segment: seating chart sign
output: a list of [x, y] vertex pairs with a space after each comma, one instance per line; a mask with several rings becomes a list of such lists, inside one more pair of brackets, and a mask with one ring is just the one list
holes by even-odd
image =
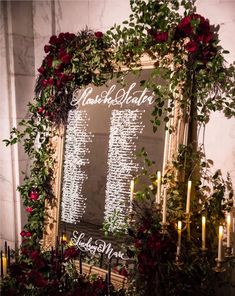
[[71, 231], [80, 227], [82, 232], [86, 232], [85, 228], [94, 225], [100, 226], [106, 221], [111, 221], [115, 215], [115, 224], [110, 226], [112, 231], [116, 228], [122, 228], [125, 222], [125, 218], [128, 213], [130, 204], [130, 183], [134, 176], [140, 173], [142, 162], [136, 155], [143, 146], [148, 153], [150, 159], [156, 162], [157, 167], [161, 170], [164, 141], [164, 130], [160, 129], [155, 135], [152, 130], [151, 115], [155, 98], [154, 93], [146, 88], [140, 86], [140, 81], [147, 78], [148, 70], [143, 70], [139, 76], [128, 74], [125, 79], [124, 85], [119, 83], [114, 79], [104, 86], [98, 87], [91, 85], [83, 89], [74, 90], [72, 104], [75, 108], [69, 112], [65, 139], [61, 207], [61, 222], [69, 226]]

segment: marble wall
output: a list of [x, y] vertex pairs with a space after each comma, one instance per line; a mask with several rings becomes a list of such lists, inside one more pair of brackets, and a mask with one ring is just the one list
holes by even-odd
[[[0, 112], [0, 124], [1, 128], [0, 139], [8, 138], [11, 128], [16, 125], [19, 120], [26, 117], [26, 106], [33, 96], [33, 91], [35, 76], [43, 58], [43, 48], [52, 34], [69, 31], [74, 33], [86, 27], [96, 30], [105, 31], [115, 23], [119, 23], [128, 17], [130, 9], [128, 0], [45, 0], [11, 1], [0, 1], [0, 63], [1, 67], [0, 80], [1, 105]], [[26, 217], [25, 213], [20, 201], [20, 197], [15, 189], [22, 180], [21, 170], [28, 170], [28, 161], [20, 146], [5, 147], [1, 141], [0, 149], [0, 247], [3, 240], [7, 240], [13, 246], [20, 241], [19, 233]], [[227, 120], [219, 113], [215, 113], [212, 117], [206, 129], [205, 147], [207, 156], [215, 161], [215, 167], [222, 168], [223, 173], [230, 172], [235, 184], [235, 119]], [[235, 0], [197, 0], [198, 12], [211, 20], [212, 23], [221, 25], [220, 36], [221, 44], [231, 52], [227, 57], [228, 62], [235, 60], [235, 45], [232, 41], [235, 24]]]

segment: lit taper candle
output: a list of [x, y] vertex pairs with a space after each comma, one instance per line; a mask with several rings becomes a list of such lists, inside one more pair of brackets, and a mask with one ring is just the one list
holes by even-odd
[[205, 250], [206, 248], [206, 217], [204, 216], [202, 216], [202, 249]]
[[223, 231], [223, 226], [219, 226], [219, 232], [218, 247], [218, 261], [221, 262], [222, 260], [222, 247]]
[[157, 173], [157, 193], [156, 200], [157, 204], [160, 204], [161, 202], [161, 173], [159, 170]]
[[231, 244], [230, 237], [231, 222], [231, 214], [229, 213], [228, 212], [226, 218], [227, 226], [226, 224], [227, 228], [227, 247], [229, 248]]
[[188, 181], [187, 194], [186, 210], [186, 214], [189, 214], [190, 210], [190, 205], [191, 193], [192, 181]]
[[182, 221], [178, 221], [177, 229], [178, 231], [178, 239], [177, 252], [177, 256], [178, 256], [180, 255], [181, 241], [182, 224]]
[[134, 180], [131, 180], [130, 187], [130, 212], [132, 212], [133, 208], [133, 204], [134, 190]]

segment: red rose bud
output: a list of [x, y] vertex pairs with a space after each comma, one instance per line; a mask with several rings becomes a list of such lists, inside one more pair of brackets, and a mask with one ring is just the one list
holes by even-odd
[[37, 191], [31, 191], [29, 195], [30, 199], [33, 200], [37, 200], [39, 197], [39, 195]]
[[96, 33], [95, 31], [95, 36], [98, 38], [102, 38], [103, 37], [103, 33], [99, 31], [97, 31]]
[[44, 52], [46, 53], [50, 52], [51, 48], [51, 46], [49, 45], [45, 45], [44, 48]]
[[57, 36], [53, 35], [50, 37], [49, 43], [52, 45], [56, 45], [58, 42]]
[[25, 232], [24, 230], [20, 232], [20, 235], [23, 237], [27, 236], [26, 235], [26, 230]]
[[62, 63], [66, 64], [70, 62], [72, 57], [68, 54], [65, 54], [65, 55], [61, 57], [61, 59]]
[[44, 74], [45, 72], [45, 68], [41, 66], [42, 67], [38, 68], [38, 72], [41, 74]]
[[27, 207], [26, 210], [28, 213], [32, 213], [33, 209], [32, 207]]
[[45, 61], [48, 67], [52, 67], [53, 59], [54, 58], [50, 55], [47, 55], [45, 59]]
[[27, 231], [25, 236], [27, 237], [31, 237], [32, 236], [31, 232], [28, 231], [28, 233]]
[[185, 49], [189, 52], [191, 53], [195, 53], [196, 52], [198, 48], [198, 45], [195, 41], [191, 41], [189, 42], [185, 45]]
[[40, 114], [41, 115], [44, 111], [44, 107], [39, 107], [37, 111], [39, 115]]
[[157, 32], [153, 34], [153, 39], [157, 42], [162, 43], [167, 41], [168, 39], [168, 32]]

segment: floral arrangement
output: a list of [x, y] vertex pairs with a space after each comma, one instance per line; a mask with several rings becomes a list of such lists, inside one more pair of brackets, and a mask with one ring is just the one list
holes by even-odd
[[[175, 129], [168, 124], [175, 106], [179, 105], [183, 113], [183, 118], [189, 125], [189, 130], [195, 137], [195, 126], [204, 125], [209, 121], [211, 111], [221, 111], [229, 118], [235, 115], [234, 89], [234, 66], [225, 66], [224, 56], [227, 52], [220, 47], [217, 35], [218, 28], [210, 25], [208, 20], [196, 13], [194, 4], [187, 1], [154, 1], [130, 0], [132, 12], [129, 20], [123, 22], [123, 26], [116, 25], [105, 33], [85, 30], [77, 34], [61, 33], [57, 36], [52, 36], [44, 49], [46, 55], [38, 71], [39, 75], [36, 85], [34, 103], [29, 105], [30, 119], [19, 122], [19, 129], [12, 129], [10, 140], [5, 140], [7, 145], [23, 141], [24, 150], [32, 161], [30, 174], [25, 177], [25, 182], [19, 188], [28, 216], [28, 221], [21, 233], [24, 243], [19, 262], [21, 271], [11, 273], [11, 279], [7, 278], [5, 285], [9, 284], [12, 289], [19, 279], [19, 275], [24, 280], [30, 281], [39, 294], [45, 292], [44, 283], [49, 284], [48, 289], [55, 285], [62, 287], [66, 281], [70, 281], [71, 295], [78, 289], [82, 295], [99, 295], [96, 288], [102, 290], [103, 280], [89, 281], [80, 277], [77, 281], [68, 279], [63, 268], [59, 282], [55, 283], [52, 275], [54, 271], [51, 255], [32, 251], [42, 239], [45, 201], [53, 202], [54, 197], [52, 189], [53, 175], [55, 164], [53, 147], [50, 140], [56, 133], [55, 127], [66, 124], [68, 110], [73, 108], [70, 104], [73, 92], [76, 88], [82, 88], [91, 83], [98, 86], [103, 84], [114, 76], [114, 71], [120, 70], [119, 66], [125, 65], [132, 71], [141, 68], [141, 57], [146, 53], [154, 63], [150, 78], [141, 83], [155, 92], [156, 98], [151, 121], [155, 133], [161, 123], [172, 133]], [[148, 187], [135, 195], [142, 202], [141, 211], [134, 214], [137, 220], [136, 227], [130, 226], [129, 232], [132, 246], [128, 247], [130, 256], [134, 256], [137, 263], [135, 282], [139, 295], [157, 295], [180, 295], [178, 290], [183, 289], [185, 295], [195, 295], [192, 286], [201, 295], [207, 295], [208, 282], [214, 274], [210, 267], [214, 253], [204, 257], [194, 251], [198, 246], [198, 240], [192, 240], [184, 245], [185, 250], [191, 249], [188, 255], [183, 255], [185, 264], [183, 268], [174, 264], [177, 235], [175, 224], [178, 217], [182, 215], [185, 202], [180, 196], [184, 196], [186, 189], [185, 180], [192, 176], [195, 185], [194, 194], [203, 201], [203, 207], [197, 208], [195, 203], [193, 220], [203, 211], [210, 212], [211, 221], [220, 218], [216, 223], [224, 218], [221, 202], [224, 196], [226, 186], [232, 189], [229, 180], [224, 182], [219, 174], [206, 180], [214, 180], [213, 194], [215, 211], [211, 210], [212, 199], [205, 199], [203, 193], [209, 188], [201, 182], [202, 171], [207, 171], [208, 165], [203, 157], [194, 157], [198, 152], [197, 139], [190, 137], [186, 149], [177, 153], [174, 167], [170, 168], [164, 180], [170, 187], [169, 202], [172, 218], [167, 235], [161, 232], [160, 211], [146, 211], [146, 204], [156, 189], [156, 174], [149, 176], [153, 190]], [[159, 87], [156, 83], [157, 76], [168, 82]], [[180, 7], [184, 9], [184, 18], [178, 12]], [[200, 278], [196, 285], [194, 278], [197, 274]], [[82, 287], [88, 287], [89, 292], [84, 292]], [[150, 294], [158, 288], [158, 294]], [[24, 281], [22, 288], [26, 289]], [[118, 72], [120, 76], [126, 74]], [[151, 163], [145, 158], [147, 164]], [[62, 261], [64, 267], [65, 257]], [[43, 274], [39, 275], [43, 269]]]

